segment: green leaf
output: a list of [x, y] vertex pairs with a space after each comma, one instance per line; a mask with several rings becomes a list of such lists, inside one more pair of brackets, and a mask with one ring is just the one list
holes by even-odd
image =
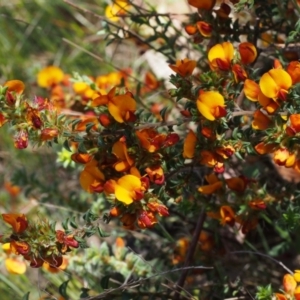
[[98, 233], [100, 237], [106, 237], [110, 236], [110, 234], [104, 231], [99, 227], [96, 229], [98, 229]]
[[67, 286], [70, 280], [68, 280], [64, 282], [59, 286], [59, 291], [60, 295], [67, 299], [68, 299], [67, 291], [65, 290], [67, 290]]
[[72, 152], [70, 148], [68, 140], [65, 140], [63, 144], [63, 146], [67, 151]]
[[108, 289], [108, 286], [110, 277], [111, 276], [107, 275], [105, 276], [101, 279], [100, 284], [103, 289]]
[[29, 298], [30, 292], [27, 292], [22, 298], [21, 300], [29, 300]]

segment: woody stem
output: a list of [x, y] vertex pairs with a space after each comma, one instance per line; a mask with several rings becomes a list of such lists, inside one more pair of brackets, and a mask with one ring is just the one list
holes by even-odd
[[[199, 215], [196, 226], [190, 246], [188, 250], [188, 251], [184, 265], [184, 268], [189, 267], [192, 262], [193, 258], [199, 239], [200, 234], [203, 228], [204, 223], [206, 217], [205, 208], [203, 207]], [[180, 296], [180, 291], [183, 287], [187, 276], [189, 272], [189, 269], [184, 269], [176, 285], [176, 293], [174, 297], [174, 300], [178, 300]]]

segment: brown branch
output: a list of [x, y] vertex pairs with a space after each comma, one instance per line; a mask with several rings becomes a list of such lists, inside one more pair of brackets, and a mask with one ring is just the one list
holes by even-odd
[[136, 287], [138, 286], [145, 281], [146, 281], [155, 277], [164, 275], [175, 272], [181, 271], [203, 269], [213, 269], [213, 267], [197, 266], [186, 266], [188, 267], [179, 268], [170, 270], [155, 274], [146, 278], [144, 278], [125, 284], [124, 284], [119, 287], [114, 289], [110, 289], [98, 295], [82, 299], [85, 300], [92, 300], [105, 299], [106, 296], [112, 293], [120, 290], [124, 290]]
[[195, 230], [186, 258], [183, 270], [179, 279], [176, 286], [176, 295], [174, 296], [174, 300], [176, 300], [180, 299], [180, 295], [179, 292], [181, 288], [183, 288], [185, 281], [189, 271], [188, 267], [192, 262], [195, 251], [198, 244], [200, 234], [202, 230], [204, 222], [206, 217], [205, 208], [202, 208], [201, 212], [200, 212]]

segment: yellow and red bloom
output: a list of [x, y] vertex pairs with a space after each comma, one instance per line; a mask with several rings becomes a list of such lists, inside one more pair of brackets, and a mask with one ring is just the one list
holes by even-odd
[[169, 216], [169, 212], [167, 207], [164, 205], [160, 203], [153, 201], [152, 202], [148, 202], [147, 206], [152, 212], [156, 212], [161, 216]]
[[205, 37], [210, 37], [212, 34], [212, 29], [213, 29], [212, 25], [203, 21], [198, 21], [196, 24], [197, 27], [201, 35]]
[[218, 92], [214, 91], [204, 91], [200, 90], [199, 96], [197, 100], [197, 107], [200, 113], [207, 119], [211, 121], [213, 121], [218, 118], [222, 118], [222, 117], [226, 116], [225, 103], [223, 96]]
[[287, 134], [291, 136], [295, 135], [296, 133], [300, 132], [300, 114], [293, 114], [291, 115], [290, 116], [290, 127], [289, 125], [286, 129]]
[[157, 223], [157, 220], [155, 216], [152, 211], [141, 210], [138, 214], [137, 222], [139, 227], [143, 229], [148, 228], [150, 228]]
[[222, 225], [229, 224], [227, 225], [233, 226], [235, 223], [235, 214], [233, 210], [230, 206], [228, 206], [224, 205], [226, 206], [221, 206], [220, 210], [221, 222]]
[[267, 205], [266, 205], [265, 201], [264, 201], [260, 199], [256, 199], [251, 201], [247, 204], [253, 209], [258, 210], [262, 210], [266, 209]]
[[260, 110], [256, 110], [253, 116], [252, 127], [253, 129], [258, 130], [263, 130], [267, 129], [270, 125], [271, 123], [271, 119], [262, 112]]
[[232, 71], [234, 75], [235, 81], [237, 82], [241, 81], [245, 81], [246, 80], [248, 76], [246, 71], [245, 70], [242, 66], [238, 64], [234, 64], [232, 67]]
[[135, 117], [134, 113], [136, 109], [136, 102], [133, 98], [131, 93], [127, 92], [123, 94], [116, 95], [116, 86], [106, 95], [102, 95], [92, 100], [92, 105], [95, 106], [107, 105], [108, 110], [111, 115], [117, 122], [121, 123], [134, 121]]
[[266, 97], [274, 99], [274, 100], [279, 99], [285, 102], [288, 91], [292, 85], [292, 80], [291, 76], [287, 72], [282, 69], [273, 69], [267, 72], [268, 73], [263, 74], [260, 80], [259, 85], [262, 92]]
[[53, 128], [43, 128], [41, 132], [41, 136], [40, 136], [42, 141], [49, 141], [53, 139], [58, 136], [59, 131], [57, 130], [59, 129]]
[[254, 147], [257, 152], [261, 155], [262, 155], [274, 152], [275, 148], [276, 148], [276, 144], [273, 143], [267, 144], [263, 142], [262, 142], [258, 144]]
[[117, 200], [122, 202], [126, 205], [128, 205], [134, 202], [134, 201], [138, 201], [142, 199], [144, 195], [144, 189], [142, 184], [141, 179], [133, 175], [124, 175], [124, 176], [118, 179], [115, 185], [115, 189], [114, 193]]
[[233, 45], [229, 42], [223, 42], [225, 43], [215, 45], [209, 50], [208, 55], [208, 59], [212, 70], [216, 70], [227, 71], [231, 69], [231, 62], [233, 58], [234, 54], [234, 50]]
[[216, 155], [210, 151], [206, 150], [202, 150], [200, 153], [201, 159], [200, 158], [200, 163], [203, 165], [205, 165], [212, 168], [215, 167], [215, 166], [218, 162]]
[[98, 165], [98, 161], [94, 159], [92, 160], [86, 164], [84, 170], [81, 172], [80, 177], [80, 183], [83, 189], [90, 193], [97, 192], [102, 192], [104, 188], [103, 187], [105, 180], [104, 174], [99, 170]]
[[10, 225], [11, 225], [15, 233], [21, 233], [25, 231], [26, 230], [28, 226], [28, 222], [26, 216], [23, 214], [17, 214], [12, 213], [8, 214], [2, 214], [3, 220]]
[[256, 47], [252, 44], [248, 42], [244, 42], [240, 44], [239, 45], [239, 51], [241, 59], [241, 62], [244, 64], [250, 64], [254, 62], [257, 56], [257, 52]]
[[128, 170], [134, 164], [134, 160], [128, 155], [127, 144], [126, 146], [126, 141], [125, 137], [123, 137], [113, 145], [112, 149], [112, 153], [116, 156], [118, 160], [114, 165], [115, 170], [119, 172], [123, 172]]
[[59, 68], [55, 66], [48, 66], [40, 71], [37, 75], [37, 82], [40, 87], [46, 88], [50, 88], [54, 86], [63, 81], [64, 77], [64, 75], [63, 71]]
[[246, 78], [244, 85], [244, 91], [247, 98], [252, 101], [258, 101], [263, 108], [270, 114], [273, 114], [279, 107], [278, 103], [277, 103], [271, 98], [265, 96], [262, 92], [258, 84], [251, 80], [247, 79]]
[[182, 60], [177, 60], [175, 65], [169, 65], [170, 68], [175, 72], [181, 76], [184, 77], [192, 75], [193, 71], [194, 70], [196, 66], [196, 62], [195, 60], [191, 60], [187, 58], [186, 58]]
[[24, 255], [29, 254], [31, 249], [30, 245], [26, 242], [22, 241], [18, 241], [12, 240], [10, 244], [10, 248], [12, 252], [13, 253], [18, 255], [19, 254]]
[[165, 179], [163, 170], [161, 166], [157, 166], [155, 167], [149, 167], [145, 170], [150, 179], [150, 181], [155, 183], [156, 184], [163, 184]]
[[222, 189], [223, 185], [223, 182], [219, 180], [217, 176], [213, 173], [205, 177], [206, 181], [209, 183], [208, 185], [200, 186], [198, 189], [199, 192], [203, 194], [208, 194], [206, 195], [212, 194], [216, 192], [221, 189]]

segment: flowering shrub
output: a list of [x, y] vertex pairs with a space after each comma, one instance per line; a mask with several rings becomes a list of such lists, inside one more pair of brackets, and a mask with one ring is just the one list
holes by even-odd
[[[127, 278], [114, 279], [120, 286], [109, 289], [107, 273], [101, 280], [103, 297], [116, 297], [126, 289], [167, 273], [173, 273], [166, 292], [159, 287], [153, 292], [150, 285], [136, 293], [179, 299], [224, 299], [229, 296], [254, 294], [257, 299], [299, 299], [299, 272], [283, 275], [283, 293], [273, 293], [270, 277], [266, 276], [260, 282], [257, 269], [253, 274], [245, 268], [245, 276], [235, 274], [229, 270], [231, 255], [244, 254], [247, 259], [249, 255], [263, 256], [278, 264], [268, 269], [282, 271], [282, 263], [273, 258], [291, 249], [295, 230], [299, 229], [299, 191], [294, 181], [288, 184], [269, 175], [276, 170], [289, 169], [300, 179], [300, 162], [299, 141], [300, 123], [299, 100], [300, 65], [297, 52], [290, 45], [298, 42], [300, 5], [295, 1], [283, 1], [281, 6], [269, 1], [187, 1], [194, 13], [186, 15], [182, 24], [172, 23], [173, 14], [160, 14], [129, 1], [119, 0], [105, 9], [105, 32], [111, 43], [129, 39], [144, 51], [158, 52], [165, 56], [165, 66], [171, 72], [167, 100], [154, 94], [163, 88], [164, 83], [148, 70], [139, 78], [139, 70], [118, 68], [113, 72], [99, 76], [66, 74], [62, 68], [51, 65], [38, 72], [36, 82], [45, 96], [26, 94], [26, 84], [18, 79], [6, 80], [0, 88], [0, 125], [11, 134], [15, 148], [25, 151], [50, 146], [57, 150], [63, 166], [74, 165], [79, 169], [78, 183], [85, 192], [102, 201], [106, 211], [101, 213], [88, 210], [80, 221], [73, 217], [61, 222], [60, 228], [50, 217], [26, 215], [16, 210], [2, 214], [3, 220], [11, 228], [1, 234], [7, 271], [22, 275], [26, 270], [25, 260], [33, 269], [42, 267], [52, 273], [70, 266], [74, 272], [85, 265], [91, 271], [94, 265], [89, 263], [89, 250], [75, 250], [87, 248], [87, 238], [99, 235], [102, 239], [107, 236], [102, 223], [121, 224], [124, 232], [128, 230], [136, 234], [161, 231], [156, 247], [164, 246], [165, 260], [152, 256], [170, 268], [176, 264], [178, 269], [160, 273], [152, 266], [148, 268], [138, 263], [138, 256], [127, 252], [124, 240], [119, 237], [111, 248], [103, 241], [100, 254], [90, 250], [90, 258], [108, 273], [118, 272]], [[87, 291], [82, 288], [81, 299], [95, 294], [90, 281]], [[59, 289], [59, 294], [67, 299], [66, 282]], [[176, 228], [188, 224], [183, 236], [178, 236]], [[146, 278], [128, 283], [131, 274]], [[147, 98], [157, 97], [150, 107]], [[240, 273], [244, 268], [234, 266]], [[275, 283], [279, 289], [278, 274]], [[189, 278], [188, 271], [195, 269]], [[255, 284], [248, 284], [249, 277]], [[264, 62], [267, 56], [270, 66]]]

